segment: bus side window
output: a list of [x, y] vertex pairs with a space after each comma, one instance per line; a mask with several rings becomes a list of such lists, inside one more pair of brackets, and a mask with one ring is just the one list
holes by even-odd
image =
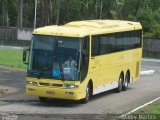
[[92, 39], [92, 43], [91, 52], [92, 54], [90, 55], [95, 56], [100, 54], [100, 40], [99, 36], [93, 36]]
[[108, 36], [106, 35], [104, 35], [100, 37], [100, 54], [105, 54], [110, 53], [110, 46], [108, 42], [110, 42], [108, 40]]

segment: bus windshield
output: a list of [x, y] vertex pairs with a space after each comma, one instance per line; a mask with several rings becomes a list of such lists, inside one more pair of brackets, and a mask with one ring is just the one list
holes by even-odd
[[51, 79], [66, 80], [79, 80], [80, 78], [81, 68], [84, 68], [81, 63], [82, 56], [82, 51], [83, 47], [80, 46], [83, 44], [81, 38], [53, 36], [47, 36], [37, 35], [33, 35], [32, 40], [31, 46], [31, 50], [29, 60], [28, 74], [26, 74], [30, 77], [45, 78]]

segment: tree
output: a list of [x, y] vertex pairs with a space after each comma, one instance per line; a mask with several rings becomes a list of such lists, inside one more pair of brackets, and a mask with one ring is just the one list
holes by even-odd
[[56, 11], [56, 25], [60, 24], [59, 23], [60, 14], [61, 4], [61, 0], [56, 0], [57, 11], [56, 9], [57, 13]]
[[9, 22], [8, 13], [8, 2], [10, 1], [6, 0], [1, 0], [2, 10], [2, 25], [5, 26], [9, 26]]
[[[158, 36], [158, 27], [156, 27], [160, 25], [159, 18], [160, 20], [160, 1], [154, 0], [38, 0], [37, 7], [37, 27], [54, 24], [60, 25], [70, 21], [84, 20], [95, 19], [121, 19], [126, 20], [139, 21], [142, 23], [144, 30], [145, 35], [152, 36]], [[5, 26], [29, 27], [33, 28], [34, 13], [34, 4], [35, 0], [0, 0], [0, 25]]]
[[134, 16], [136, 16], [140, 5], [141, 0], [138, 0], [137, 5], [135, 11]]
[[17, 19], [18, 23], [18, 27], [22, 27], [23, 21], [23, 0], [19, 0], [18, 7], [19, 8], [18, 11], [18, 21]]

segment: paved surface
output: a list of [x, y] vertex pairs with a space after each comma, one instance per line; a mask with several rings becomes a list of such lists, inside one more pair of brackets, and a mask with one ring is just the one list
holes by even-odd
[[145, 61], [142, 65], [142, 70], [155, 70], [156, 72], [150, 75], [142, 75], [139, 80], [139, 81], [136, 82], [131, 84], [128, 90], [120, 93], [115, 93], [113, 90], [94, 96], [90, 102], [86, 104], [81, 104], [77, 102], [60, 100], [49, 100], [48, 103], [40, 103], [38, 99], [35, 97], [26, 96], [24, 92], [25, 90], [24, 85], [25, 87], [25, 76], [26, 76], [25, 72], [15, 71], [17, 70], [12, 70], [0, 69], [0, 85], [3, 86], [7, 86], [17, 88], [18, 92], [10, 94], [10, 95], [0, 97], [0, 113], [4, 116], [9, 113], [10, 115], [8, 116], [17, 115], [18, 115], [18, 120], [29, 120], [27, 119], [36, 120], [70, 120], [75, 119], [79, 120], [84, 119], [89, 120], [100, 119], [100, 120], [105, 118], [107, 117], [103, 114], [122, 114], [127, 112], [134, 108], [139, 106], [156, 98], [160, 96], [160, 62], [153, 62], [149, 61], [149, 62]]

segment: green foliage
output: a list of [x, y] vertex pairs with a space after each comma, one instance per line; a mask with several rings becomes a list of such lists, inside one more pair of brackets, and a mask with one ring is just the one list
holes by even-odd
[[[153, 103], [152, 104], [145, 107], [135, 112], [134, 114], [147, 114], [145, 115], [149, 114], [158, 115], [159, 119], [160, 117], [160, 100], [158, 101], [157, 101]], [[158, 120], [158, 119], [157, 118], [157, 120]]]
[[160, 28], [160, 21], [159, 23], [160, 16], [160, 12], [158, 11], [153, 11], [152, 9], [148, 8], [147, 9], [141, 10], [138, 15], [137, 17], [137, 21], [140, 21], [143, 27], [143, 29], [145, 33], [144, 35], [147, 37], [159, 37], [160, 35], [159, 26]]
[[137, 18], [137, 20], [141, 22], [142, 25], [145, 32], [150, 32], [150, 28], [154, 23], [155, 22], [153, 18], [152, 10], [150, 9], [144, 9], [146, 10], [141, 10], [138, 15]]
[[[106, 0], [37, 0], [38, 1], [37, 8], [37, 27], [54, 24], [64, 24], [70, 21], [84, 20], [91, 19], [119, 19], [126, 20], [139, 21], [143, 25], [144, 31], [144, 35], [147, 36], [158, 37], [160, 36], [159, 32], [160, 20], [160, 0]], [[2, 25], [17, 26], [18, 14], [19, 3], [21, 0], [2, 0], [0, 2], [0, 25]], [[23, 0], [23, 27], [33, 27], [34, 15], [34, 1], [36, 0]], [[8, 24], [7, 22], [6, 24], [7, 20], [8, 18]]]
[[33, 24], [34, 18], [33, 20], [34, 16], [34, 1], [32, 0], [26, 0], [28, 1], [24, 0], [23, 7], [24, 8], [23, 11], [23, 27], [33, 28], [31, 27], [35, 26]]

